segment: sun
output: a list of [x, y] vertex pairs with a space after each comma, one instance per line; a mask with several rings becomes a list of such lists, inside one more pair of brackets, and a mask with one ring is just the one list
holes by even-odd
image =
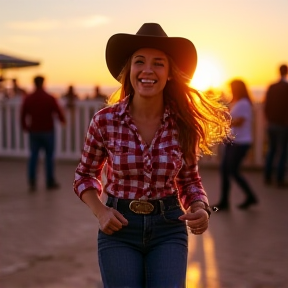
[[223, 85], [224, 80], [223, 73], [220, 67], [222, 66], [218, 65], [216, 61], [207, 58], [203, 59], [200, 58], [198, 61], [197, 68], [192, 80], [191, 81], [191, 86], [196, 89], [203, 91], [208, 91], [206, 90], [218, 88], [222, 85]]

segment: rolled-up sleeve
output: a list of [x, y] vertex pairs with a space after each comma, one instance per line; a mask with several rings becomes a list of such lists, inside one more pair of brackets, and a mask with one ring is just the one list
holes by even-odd
[[198, 171], [198, 165], [196, 164], [188, 166], [188, 165], [184, 163], [182, 167], [177, 176], [177, 185], [179, 193], [179, 198], [184, 208], [184, 209], [188, 209], [191, 204], [196, 201], [202, 201], [208, 205], [209, 206], [207, 195], [203, 187], [201, 180], [201, 178]]
[[98, 194], [100, 195], [102, 191], [101, 176], [101, 172], [105, 162], [107, 153], [103, 143], [103, 139], [99, 127], [98, 128], [96, 117], [94, 116], [91, 121], [86, 135], [83, 149], [80, 162], [77, 167], [75, 172], [75, 176], [73, 186], [75, 192], [81, 199], [83, 192], [89, 189], [96, 189]]

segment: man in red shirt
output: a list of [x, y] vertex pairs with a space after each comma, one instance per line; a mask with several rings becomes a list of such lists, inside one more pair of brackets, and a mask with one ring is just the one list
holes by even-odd
[[56, 189], [60, 186], [56, 183], [54, 175], [54, 144], [55, 140], [54, 127], [54, 117], [57, 116], [60, 121], [65, 125], [65, 117], [56, 99], [45, 91], [43, 87], [44, 77], [40, 76], [34, 77], [35, 91], [27, 96], [24, 100], [21, 109], [21, 125], [24, 131], [29, 132], [29, 137], [30, 155], [28, 165], [28, 179], [30, 187], [30, 191], [36, 191], [36, 171], [39, 151], [44, 149], [45, 153], [46, 184], [47, 189]]

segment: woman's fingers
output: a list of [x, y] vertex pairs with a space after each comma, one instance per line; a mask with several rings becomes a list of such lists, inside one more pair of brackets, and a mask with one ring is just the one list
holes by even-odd
[[116, 231], [119, 231], [124, 226], [128, 225], [128, 222], [126, 218], [120, 213], [116, 210], [112, 208], [106, 210], [105, 214], [102, 215], [99, 219], [100, 230], [107, 234], [111, 235], [112, 234]]
[[196, 235], [201, 234], [207, 230], [209, 223], [209, 218], [208, 214], [205, 210], [201, 209], [200, 209], [195, 212], [192, 213], [190, 212], [179, 217], [180, 220], [185, 221], [191, 232]]
[[116, 217], [121, 223], [123, 226], [127, 226], [128, 224], [128, 220], [118, 211], [114, 209], [113, 208], [113, 212]]

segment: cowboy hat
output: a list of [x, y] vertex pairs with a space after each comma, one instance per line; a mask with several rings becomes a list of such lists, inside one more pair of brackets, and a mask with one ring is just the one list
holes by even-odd
[[176, 37], [168, 37], [167, 35], [160, 25], [156, 23], [144, 23], [136, 34], [124, 34], [122, 33], [111, 36], [107, 43], [106, 50], [106, 62], [109, 70], [113, 77], [117, 80], [120, 73], [129, 57], [136, 51], [141, 48], [154, 48], [162, 51], [171, 57], [179, 68], [188, 78], [192, 77], [195, 71], [197, 63], [197, 52], [192, 42], [186, 38]]

